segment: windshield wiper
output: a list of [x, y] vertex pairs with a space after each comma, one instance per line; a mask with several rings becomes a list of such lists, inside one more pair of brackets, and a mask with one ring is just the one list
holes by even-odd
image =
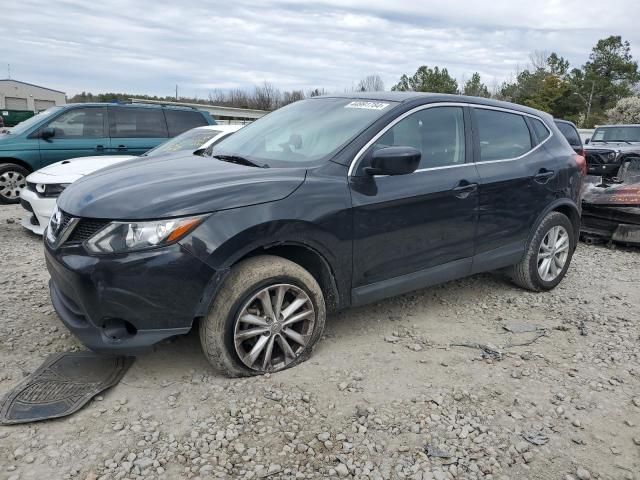
[[269, 165], [265, 164], [260, 164], [250, 160], [244, 157], [235, 155], [213, 155], [213, 157], [227, 162], [234, 163], [242, 165], [251, 166], [261, 168], [269, 168]]

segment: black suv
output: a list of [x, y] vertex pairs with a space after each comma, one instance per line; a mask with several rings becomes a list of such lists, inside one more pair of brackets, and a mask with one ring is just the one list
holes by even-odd
[[270, 372], [295, 365], [307, 358], [323, 330], [326, 312], [363, 304], [475, 273], [508, 267], [516, 284], [538, 292], [558, 285], [569, 267], [579, 231], [581, 176], [573, 151], [548, 114], [524, 107], [480, 98], [433, 94], [389, 92], [362, 96], [319, 97], [293, 103], [249, 125], [215, 146], [207, 157], [184, 154], [145, 159], [104, 169], [77, 181], [63, 192], [46, 234], [45, 246], [53, 305], [64, 323], [92, 350], [128, 353], [189, 330], [198, 318], [202, 348], [212, 364], [232, 376]]
[[609, 178], [624, 177], [624, 170], [631, 165], [636, 167], [640, 160], [640, 125], [606, 125], [596, 128], [585, 149], [587, 162], [588, 174]]

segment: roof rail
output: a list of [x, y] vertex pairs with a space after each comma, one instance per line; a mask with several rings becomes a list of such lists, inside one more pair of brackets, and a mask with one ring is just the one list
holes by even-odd
[[199, 110], [196, 106], [182, 105], [178, 105], [171, 103], [166, 103], [162, 101], [157, 100], [153, 100], [139, 99], [132, 98], [122, 103], [133, 104], [140, 104], [157, 105], [162, 107], [179, 108], [186, 108], [198, 111]]

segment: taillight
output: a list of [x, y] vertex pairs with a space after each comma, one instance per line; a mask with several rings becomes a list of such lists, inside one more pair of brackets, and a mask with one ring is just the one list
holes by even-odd
[[576, 163], [582, 175], [585, 176], [587, 175], [587, 170], [586, 153], [583, 149], [581, 154], [576, 154]]

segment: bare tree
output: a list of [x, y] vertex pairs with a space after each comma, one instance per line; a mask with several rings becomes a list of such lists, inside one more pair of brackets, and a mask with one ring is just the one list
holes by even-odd
[[272, 110], [278, 107], [281, 97], [281, 91], [270, 83], [265, 81], [262, 86], [256, 86], [252, 100], [253, 108], [263, 110]]
[[375, 74], [373, 75], [369, 75], [360, 81], [356, 90], [361, 92], [384, 91], [384, 83], [379, 75]]
[[323, 88], [316, 88], [308, 92], [308, 97], [312, 97], [324, 95], [327, 93], [325, 89]]
[[291, 91], [287, 91], [283, 92], [281, 101], [279, 107], [301, 100], [305, 99], [305, 93], [301, 90], [293, 90]]

